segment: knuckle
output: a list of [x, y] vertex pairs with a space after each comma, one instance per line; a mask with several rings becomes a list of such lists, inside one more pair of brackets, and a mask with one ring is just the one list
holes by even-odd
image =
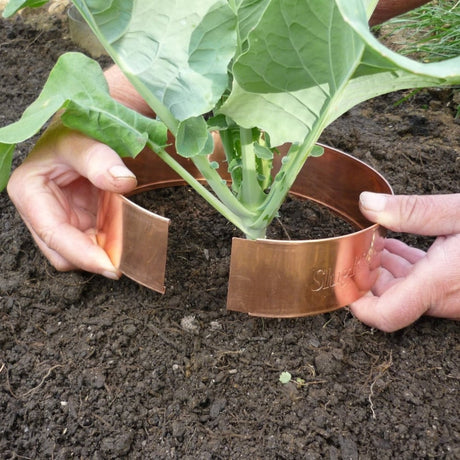
[[45, 229], [37, 233], [40, 240], [39, 246], [41, 247], [42, 251], [52, 266], [58, 271], [63, 272], [68, 271], [74, 268], [61, 254], [57, 242], [56, 233], [54, 229]]
[[62, 272], [66, 272], [72, 270], [73, 268], [69, 263], [59, 258], [50, 258], [52, 257], [48, 258], [48, 259], [51, 264], [57, 271]]
[[428, 199], [424, 196], [413, 195], [411, 196], [407, 196], [405, 200], [404, 199], [400, 208], [400, 222], [406, 226], [408, 222], [411, 225], [415, 225], [418, 227], [423, 226], [426, 222], [433, 214], [433, 206], [432, 201]]
[[12, 200], [14, 202], [17, 195], [20, 190], [21, 186], [21, 181], [19, 177], [19, 173], [17, 168], [11, 175], [8, 182], [7, 187], [7, 192], [9, 196]]
[[403, 205], [401, 208], [401, 218], [408, 220], [417, 220], [419, 216], [420, 212], [420, 196], [410, 196], [405, 200], [403, 201]]
[[38, 233], [39, 238], [42, 240], [46, 247], [54, 251], [57, 249], [55, 243], [55, 236], [56, 234], [54, 229], [46, 228], [45, 229], [41, 229]]

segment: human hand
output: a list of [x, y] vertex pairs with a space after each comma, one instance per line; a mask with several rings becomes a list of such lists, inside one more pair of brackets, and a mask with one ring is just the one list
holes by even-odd
[[395, 196], [363, 192], [360, 198], [360, 209], [368, 219], [394, 231], [436, 236], [437, 238], [427, 252], [408, 246], [400, 241], [393, 239], [386, 240], [385, 248], [382, 254], [382, 266], [380, 275], [371, 292], [351, 305], [351, 311], [358, 319], [371, 326], [387, 332], [391, 332], [409, 325], [423, 315], [454, 319], [460, 319], [460, 194], [424, 196]]
[[133, 189], [137, 182], [135, 176], [124, 165], [120, 157], [110, 148], [77, 132], [67, 129], [59, 122], [55, 122], [42, 136], [26, 160], [13, 172], [7, 188], [9, 195], [40, 249], [56, 269], [65, 271], [77, 268], [100, 274], [112, 279], [117, 279], [120, 275], [119, 271], [114, 267], [106, 253], [96, 244], [96, 218], [99, 189], [103, 190], [125, 193]]

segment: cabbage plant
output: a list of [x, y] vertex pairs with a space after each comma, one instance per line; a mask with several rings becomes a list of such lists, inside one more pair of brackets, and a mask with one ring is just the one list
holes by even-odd
[[[14, 146], [37, 133], [58, 110], [64, 125], [82, 132], [109, 145], [122, 156], [134, 157], [147, 145], [204, 198], [249, 238], [262, 238], [308, 157], [322, 154], [322, 150], [316, 143], [324, 128], [353, 106], [373, 97], [399, 89], [459, 84], [460, 80], [460, 57], [440, 62], [424, 64], [399, 55], [382, 45], [369, 30], [368, 21], [376, 5], [376, 0], [72, 0], [74, 4], [114, 61], [157, 115], [155, 119], [143, 116], [125, 107], [111, 98], [102, 70], [95, 61], [79, 53], [66, 53], [59, 58], [38, 98], [24, 113], [19, 121], [0, 129], [1, 186], [5, 186], [9, 173]], [[166, 151], [168, 130], [173, 135], [177, 153], [193, 162], [207, 181], [209, 188], [199, 183]], [[208, 158], [214, 147], [212, 131], [219, 131], [225, 153], [225, 166]], [[10, 0], [4, 12], [6, 18], [25, 6], [39, 6], [47, 2], [38, 0]], [[290, 147], [275, 175], [272, 170], [274, 156], [278, 154], [276, 147], [289, 142]], [[223, 166], [227, 168], [232, 178], [231, 187], [224, 181], [217, 170]]]

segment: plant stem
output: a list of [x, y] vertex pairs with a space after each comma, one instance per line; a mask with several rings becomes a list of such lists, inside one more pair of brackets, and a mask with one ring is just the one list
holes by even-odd
[[208, 184], [226, 207], [239, 216], [248, 219], [253, 219], [256, 217], [256, 213], [245, 207], [233, 194], [226, 183], [215, 169], [211, 167], [208, 158], [205, 156], [199, 155], [192, 158], [193, 162], [206, 180]]
[[241, 153], [242, 161], [242, 180], [239, 199], [248, 209], [257, 209], [264, 200], [266, 196], [261, 189], [258, 181], [258, 177], [255, 154], [253, 144], [252, 130], [248, 129], [240, 128]]
[[289, 192], [300, 171], [311, 152], [322, 131], [323, 124], [319, 122], [309, 134], [293, 158], [282, 166], [280, 169], [263, 206], [263, 210], [258, 218], [253, 225], [254, 232], [258, 228], [267, 227], [271, 222], [277, 213], [286, 196]]
[[[214, 195], [205, 187], [200, 182], [169, 154], [163, 149], [158, 149], [154, 152], [185, 181], [203, 198], [229, 221], [238, 228], [249, 238], [254, 239], [259, 238], [259, 232], [251, 228], [250, 222], [255, 218], [245, 217], [234, 212]], [[146, 144], [153, 149], [154, 145], [149, 140]], [[226, 185], [224, 186], [231, 195], [231, 193]], [[235, 200], [237, 199], [232, 195]]]
[[[164, 123], [170, 132], [176, 137], [178, 129], [179, 124], [178, 120], [174, 117], [168, 108], [154, 96], [152, 92], [147, 88], [145, 86], [141, 80], [137, 78], [126, 69], [122, 69], [127, 78], [133, 83], [135, 80], [135, 86], [141, 96], [142, 96], [149, 106], [154, 112], [157, 118]], [[121, 66], [121, 63], [117, 65]]]

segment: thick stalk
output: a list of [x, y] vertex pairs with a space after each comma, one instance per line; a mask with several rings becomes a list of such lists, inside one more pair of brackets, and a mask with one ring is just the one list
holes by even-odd
[[239, 199], [248, 209], [257, 209], [263, 202], [266, 196], [261, 189], [258, 180], [258, 175], [255, 154], [253, 144], [252, 130], [248, 129], [240, 128], [241, 153], [242, 159], [242, 180]]
[[276, 178], [266, 199], [261, 207], [263, 210], [252, 226], [253, 231], [260, 232], [261, 227], [266, 229], [276, 215], [285, 198], [292, 186], [304, 164], [311, 152], [322, 131], [323, 124], [319, 123], [310, 133], [300, 147], [296, 155], [281, 167], [277, 175], [278, 181]]

